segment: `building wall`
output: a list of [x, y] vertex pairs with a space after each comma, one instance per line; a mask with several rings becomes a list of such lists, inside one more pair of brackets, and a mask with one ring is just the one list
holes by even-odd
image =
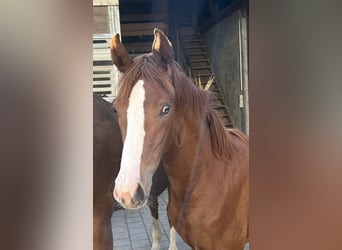
[[240, 69], [239, 37], [239, 17], [240, 13], [239, 10], [234, 12], [227, 17], [204, 32], [202, 33], [205, 45], [208, 51], [215, 74], [223, 89], [226, 102], [230, 110], [237, 127], [246, 132], [246, 127], [245, 110], [239, 107], [239, 97], [241, 92]]

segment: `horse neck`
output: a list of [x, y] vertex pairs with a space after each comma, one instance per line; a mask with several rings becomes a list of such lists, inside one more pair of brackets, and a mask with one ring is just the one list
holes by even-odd
[[[203, 152], [206, 151], [206, 155], [210, 156], [211, 148], [210, 133], [204, 118], [199, 117], [195, 118], [190, 116], [184, 116], [184, 118], [177, 120], [178, 127], [176, 131], [175, 139], [168, 151], [164, 156], [163, 159], [170, 183], [171, 187], [179, 190], [176, 192], [181, 194], [188, 190], [182, 190], [189, 187], [188, 183], [192, 182], [191, 186], [195, 185], [192, 179], [194, 175], [199, 176], [203, 171], [203, 170], [207, 165], [202, 157]], [[214, 160], [214, 155], [212, 155], [212, 160]]]

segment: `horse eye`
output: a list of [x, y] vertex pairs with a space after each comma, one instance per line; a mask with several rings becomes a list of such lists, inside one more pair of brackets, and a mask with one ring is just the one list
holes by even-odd
[[169, 113], [171, 107], [170, 104], [165, 104], [162, 108], [160, 114], [161, 115], [165, 115]]

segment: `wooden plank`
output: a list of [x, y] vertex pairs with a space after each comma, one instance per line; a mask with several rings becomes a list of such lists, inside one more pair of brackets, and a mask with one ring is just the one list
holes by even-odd
[[93, 88], [101, 89], [101, 88], [105, 89], [104, 88], [108, 89], [109, 88], [114, 89], [113, 81], [93, 81]]
[[106, 79], [108, 80], [94, 80], [93, 78], [93, 86], [99, 86], [97, 85], [102, 86], [102, 84], [104, 88], [105, 87], [112, 86], [114, 82], [114, 80], [113, 79], [109, 79], [109, 81], [107, 77]]
[[115, 67], [111, 64], [107, 64], [109, 65], [94, 65], [93, 68], [93, 72], [105, 72], [103, 73], [108, 72], [112, 72], [114, 68]]
[[161, 13], [157, 13], [159, 14], [126, 14], [120, 15], [120, 18], [121, 22], [133, 22], [150, 21], [164, 21], [165, 19], [165, 14]]
[[104, 6], [108, 5], [106, 6], [111, 5], [119, 5], [119, 0], [93, 0], [93, 6]]
[[135, 23], [123, 24], [121, 25], [122, 30], [128, 31], [143, 30], [152, 30], [153, 32], [154, 27], [155, 27], [159, 28], [164, 29], [166, 25], [164, 22], [150, 22], [148, 23]]
[[129, 43], [125, 44], [125, 48], [126, 48], [128, 52], [132, 53], [139, 52], [151, 52], [152, 42], [147, 42], [145, 43]]
[[106, 87], [108, 88], [102, 87], [103, 88], [97, 87], [93, 87], [93, 92], [98, 92], [96, 93], [101, 92], [108, 92], [113, 93], [114, 91], [113, 87]]
[[93, 66], [93, 71], [98, 71], [96, 70], [103, 71], [111, 71], [115, 68], [114, 67], [113, 65], [104, 65], [100, 66]]
[[111, 58], [110, 49], [108, 48], [101, 48], [97, 49], [94, 49], [93, 54], [94, 57], [99, 58]]
[[[103, 58], [103, 60], [107, 60], [107, 58], [111, 59], [110, 49], [108, 48], [99, 48], [93, 47], [93, 57], [97, 58]], [[96, 59], [98, 60], [100, 59]]]
[[104, 70], [103, 67], [97, 66], [93, 66], [96, 68], [93, 71], [93, 77], [108, 77], [108, 76], [112, 77], [114, 72], [113, 73], [114, 67], [115, 66], [111, 66], [111, 70]]
[[[110, 61], [112, 60], [110, 56], [111, 55], [104, 54], [106, 55], [93, 55], [93, 60], [94, 62], [103, 61], [105, 62]], [[95, 65], [98, 66], [100, 65]]]
[[96, 71], [107, 71], [105, 72], [109, 71], [111, 71], [115, 68], [114, 67], [113, 65], [102, 65], [100, 66], [93, 66], [93, 72]]

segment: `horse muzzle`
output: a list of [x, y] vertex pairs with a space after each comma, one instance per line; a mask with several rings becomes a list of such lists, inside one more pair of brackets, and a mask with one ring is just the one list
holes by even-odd
[[119, 202], [121, 206], [125, 208], [126, 209], [138, 209], [145, 205], [147, 201], [147, 195], [145, 190], [143, 187], [143, 185], [138, 182], [130, 186], [130, 188], [124, 190], [117, 187], [114, 188], [113, 197], [114, 195], [115, 200]]

